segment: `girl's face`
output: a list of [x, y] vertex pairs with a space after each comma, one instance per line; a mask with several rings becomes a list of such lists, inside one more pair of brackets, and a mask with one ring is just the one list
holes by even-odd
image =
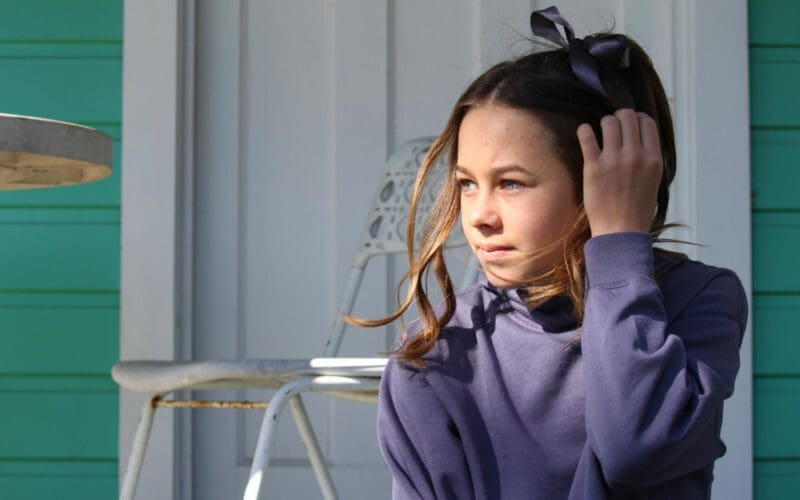
[[531, 260], [531, 255], [557, 240], [577, 216], [577, 207], [574, 186], [565, 166], [558, 158], [547, 139], [545, 127], [535, 115], [523, 110], [491, 104], [485, 104], [471, 108], [464, 117], [459, 130], [456, 175], [461, 191], [460, 200], [463, 229], [473, 251], [477, 256], [490, 282], [497, 287], [517, 286], [550, 269], [563, 257], [560, 247]]

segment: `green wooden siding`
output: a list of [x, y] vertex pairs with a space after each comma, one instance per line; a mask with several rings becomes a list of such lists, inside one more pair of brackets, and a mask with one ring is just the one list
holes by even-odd
[[119, 355], [119, 244], [123, 1], [119, 0], [0, 0], [0, 95], [0, 112], [33, 115], [80, 123], [103, 130], [114, 139], [114, 174], [110, 179], [83, 186], [0, 193], [0, 262], [4, 262], [0, 280], [0, 409], [0, 497], [11, 499], [105, 499], [117, 497], [117, 460], [118, 392], [108, 373]]
[[800, 490], [800, 347], [798, 321], [800, 314], [800, 267], [798, 261], [800, 242], [800, 95], [797, 89], [800, 73], [800, 3], [792, 0], [750, 0], [749, 8], [751, 108], [753, 252], [754, 412], [754, 495], [757, 500], [793, 498]]

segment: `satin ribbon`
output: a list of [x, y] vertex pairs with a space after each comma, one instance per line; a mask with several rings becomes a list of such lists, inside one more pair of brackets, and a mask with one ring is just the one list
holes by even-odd
[[[530, 23], [534, 35], [541, 37], [569, 50], [570, 64], [573, 72], [579, 80], [603, 95], [607, 95], [601, 81], [598, 59], [619, 68], [626, 68], [630, 65], [629, 44], [628, 38], [623, 35], [616, 34], [599, 37], [589, 36], [582, 39], [574, 37], [574, 32], [571, 26], [560, 14], [556, 6], [552, 6], [545, 9], [535, 11], [531, 14]], [[566, 35], [566, 40], [558, 30], [558, 25], [562, 26]]]

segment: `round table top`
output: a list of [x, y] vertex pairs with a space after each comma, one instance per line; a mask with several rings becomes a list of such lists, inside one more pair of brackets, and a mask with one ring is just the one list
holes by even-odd
[[6, 114], [0, 114], [0, 189], [21, 189], [78, 184], [99, 180], [111, 176], [113, 157], [113, 140], [107, 135], [92, 128], [76, 124], [34, 117]]

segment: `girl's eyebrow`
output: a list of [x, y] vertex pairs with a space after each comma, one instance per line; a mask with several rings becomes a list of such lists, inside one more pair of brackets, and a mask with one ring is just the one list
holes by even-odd
[[[530, 176], [534, 175], [531, 171], [521, 166], [512, 164], [513, 165], [506, 165], [491, 167], [491, 173], [494, 175], [503, 175], [509, 173], [515, 172]], [[456, 165], [455, 168], [456, 172], [468, 175], [471, 173], [468, 168], [458, 165]]]

